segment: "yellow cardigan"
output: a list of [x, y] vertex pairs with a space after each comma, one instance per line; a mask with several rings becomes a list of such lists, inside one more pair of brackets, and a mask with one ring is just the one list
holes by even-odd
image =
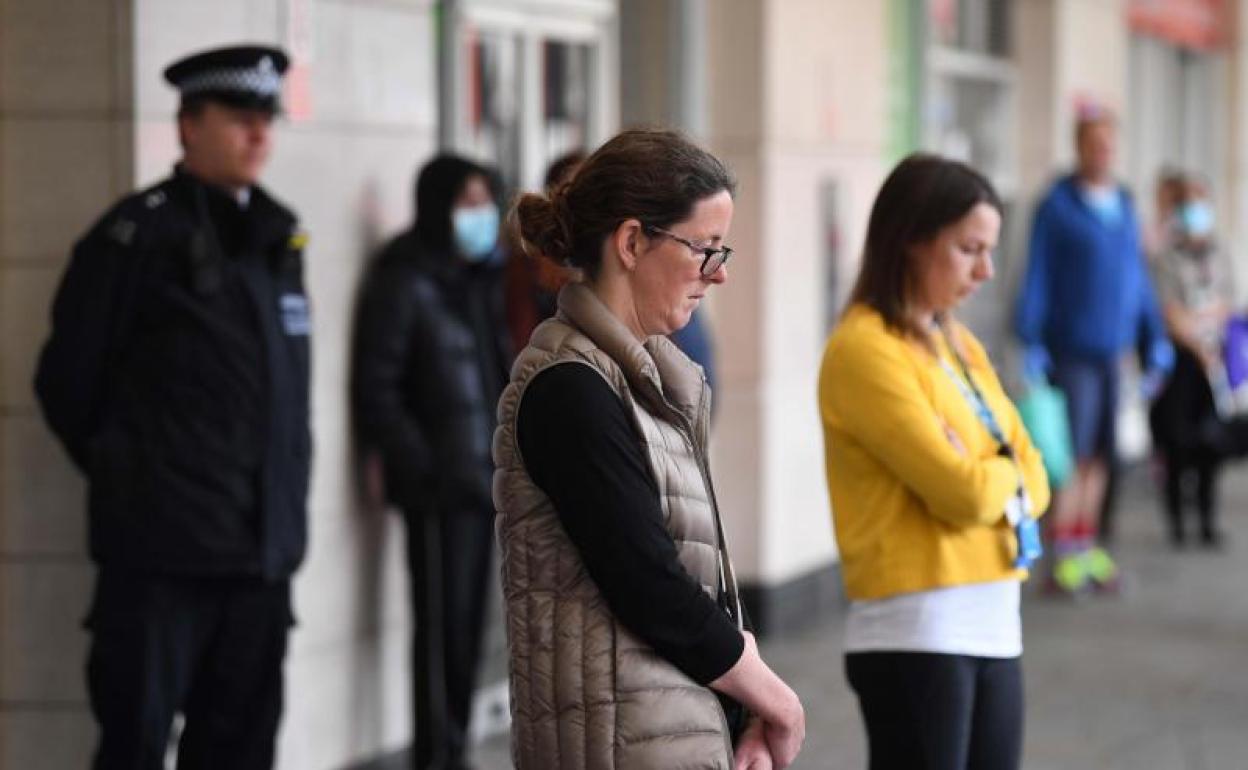
[[[852, 600], [872, 599], [947, 586], [1026, 577], [1026, 572], [1012, 567], [1017, 550], [1016, 538], [1003, 513], [1008, 499], [1017, 489], [1018, 474], [1011, 460], [998, 456], [996, 443], [936, 357], [917, 342], [887, 328], [878, 312], [860, 304], [852, 308], [832, 334], [825, 348], [819, 379], [819, 400], [824, 435], [826, 471], [846, 592]], [[1033, 445], [1012, 402], [1006, 396], [982, 346], [965, 327], [953, 324], [974, 378], [1016, 454], [1035, 518], [1049, 505], [1049, 489], [1040, 454]], [[959, 453], [945, 434], [945, 425], [955, 430], [968, 454]], [[961, 373], [954, 359], [948, 358], [955, 372]]]

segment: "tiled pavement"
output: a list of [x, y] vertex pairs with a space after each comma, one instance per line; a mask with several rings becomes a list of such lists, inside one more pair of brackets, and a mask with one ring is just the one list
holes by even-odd
[[[1032, 770], [1248, 770], [1248, 467], [1228, 470], [1224, 477], [1224, 522], [1233, 546], [1227, 553], [1174, 552], [1164, 543], [1155, 490], [1146, 467], [1130, 472], [1124, 484], [1117, 551], [1131, 578], [1130, 590], [1122, 599], [1095, 599], [1077, 603], [1054, 601], [1030, 593], [1024, 606], [1027, 727], [1024, 768]], [[843, 679], [840, 654], [841, 619], [837, 617], [799, 636], [764, 641], [764, 657], [796, 688], [808, 711], [808, 740], [795, 768], [814, 770], [859, 770], [865, 766], [865, 746], [854, 699]], [[509, 768], [505, 738], [496, 738], [477, 749], [474, 762], [479, 770]]]

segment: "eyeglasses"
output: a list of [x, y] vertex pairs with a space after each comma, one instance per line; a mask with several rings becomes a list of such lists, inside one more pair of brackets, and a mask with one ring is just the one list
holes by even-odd
[[667, 230], [653, 225], [643, 225], [643, 229], [648, 233], [666, 236], [687, 247], [696, 254], [700, 254], [703, 258], [700, 268], [700, 274], [704, 277], [708, 277], [716, 273], [720, 267], [727, 264], [734, 252], [732, 248], [725, 246], [718, 248], [703, 246]]

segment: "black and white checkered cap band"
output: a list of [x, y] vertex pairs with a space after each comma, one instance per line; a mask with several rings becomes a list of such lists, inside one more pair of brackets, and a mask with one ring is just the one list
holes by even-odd
[[225, 68], [198, 73], [183, 80], [179, 85], [180, 92], [184, 95], [192, 95], [205, 92], [232, 92], [257, 95], [263, 97], [276, 97], [281, 91], [281, 75], [266, 58], [259, 67], [233, 68]]

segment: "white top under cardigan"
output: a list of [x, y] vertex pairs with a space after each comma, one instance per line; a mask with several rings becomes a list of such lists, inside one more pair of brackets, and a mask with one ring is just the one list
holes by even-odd
[[1014, 579], [957, 586], [897, 595], [881, 599], [852, 602], [848, 615], [845, 646], [846, 652], [928, 652], [991, 658], [1016, 658], [1022, 655], [1022, 641], [1020, 603], [1020, 583]]

